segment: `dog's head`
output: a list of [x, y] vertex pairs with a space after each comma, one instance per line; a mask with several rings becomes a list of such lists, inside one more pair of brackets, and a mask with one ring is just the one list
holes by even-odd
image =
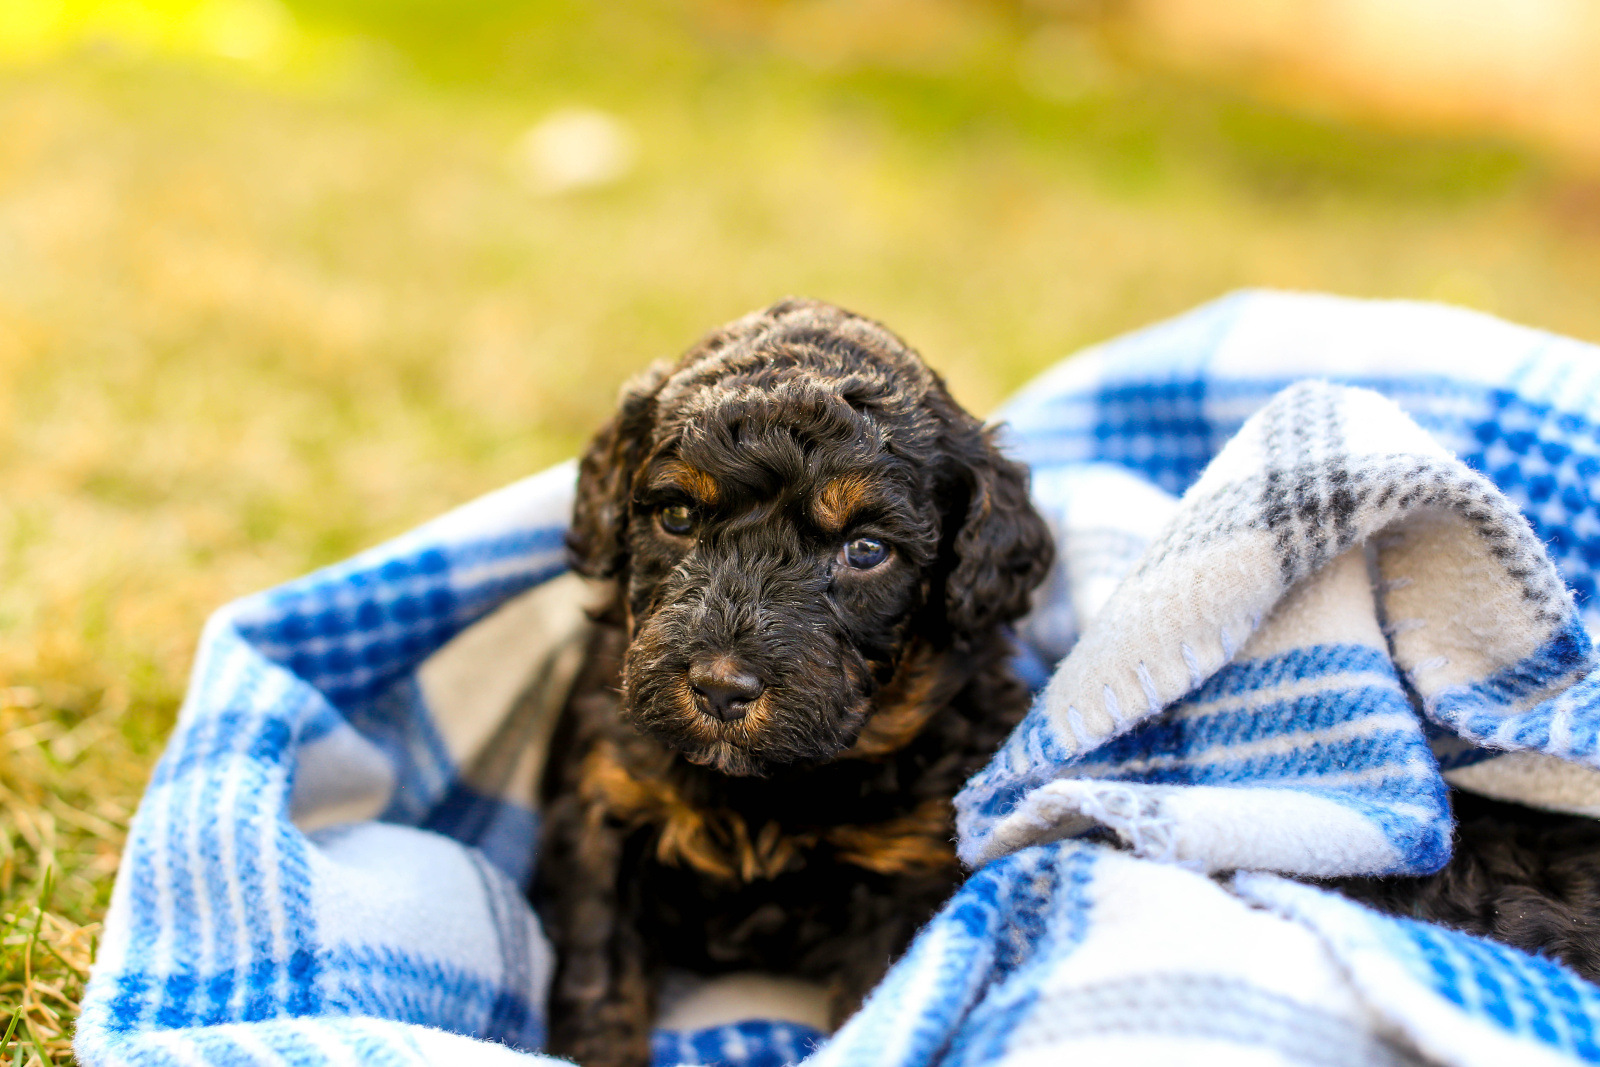
[[951, 399], [943, 383], [901, 340], [878, 324], [829, 305], [790, 299], [730, 324], [704, 338], [673, 367], [658, 367], [627, 387], [619, 410], [584, 455], [569, 545], [576, 569], [591, 577], [616, 578], [629, 641], [623, 680], [623, 712], [633, 723], [701, 764], [738, 776], [893, 745], [890, 735], [919, 727], [918, 712], [959, 683], [965, 655], [1027, 609], [1027, 596], [1049, 567], [1053, 542], [1028, 500], [1026, 471], [997, 452], [990, 432]]

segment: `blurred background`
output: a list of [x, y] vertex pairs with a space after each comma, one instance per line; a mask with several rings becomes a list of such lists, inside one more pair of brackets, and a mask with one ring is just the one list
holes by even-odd
[[0, 0], [0, 1031], [3, 1062], [67, 1062], [66, 1039], [127, 820], [177, 706], [201, 622], [220, 603], [339, 558], [574, 452], [605, 415], [624, 377], [724, 320], [789, 293], [826, 297], [885, 320], [947, 374], [958, 396], [979, 412], [1070, 351], [1246, 285], [1450, 301], [1592, 340], [1600, 337], [1600, 7], [1591, 0], [31, 0]]

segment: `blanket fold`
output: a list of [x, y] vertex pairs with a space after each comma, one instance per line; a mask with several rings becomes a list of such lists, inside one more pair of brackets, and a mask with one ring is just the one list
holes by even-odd
[[[1454, 932], [1385, 917], [1284, 877], [1429, 872], [1447, 861], [1452, 828], [1447, 784], [1555, 810], [1600, 815], [1600, 669], [1590, 635], [1600, 615], [1600, 350], [1472, 313], [1427, 305], [1246, 292], [1074, 357], [1027, 387], [1001, 414], [1058, 540], [1058, 561], [1021, 626], [1019, 668], [1040, 682], [1035, 708], [958, 800], [958, 850], [973, 872], [850, 1022], [830, 1037], [817, 1030], [815, 997], [770, 979], [677, 977], [654, 1046], [658, 1062], [743, 1067], [964, 1067], [981, 1064], [1551, 1064], [1600, 1061], [1600, 992], [1557, 964]], [[132, 825], [74, 1044], [83, 1064], [534, 1064], [542, 1037], [550, 952], [522, 892], [538, 856], [533, 784], [583, 641], [583, 588], [561, 571], [574, 472], [569, 464], [500, 491], [354, 559], [222, 609], [206, 627], [185, 706]]]
[[[1138, 854], [1215, 870], [1256, 867], [1303, 875], [1420, 874], [1436, 870], [1448, 859], [1450, 824], [1444, 782], [1423, 730], [1430, 725], [1445, 749], [1535, 751], [1592, 766], [1600, 761], [1600, 704], [1587, 694], [1598, 663], [1569, 591], [1521, 513], [1484, 477], [1450, 455], [1389, 400], [1368, 391], [1309, 381], [1285, 389], [1249, 419], [1203, 474], [1061, 663], [1026, 722], [957, 799], [962, 859], [972, 866], [1054, 835], [1105, 825]], [[1509, 777], [1496, 790], [1502, 798], [1551, 802], [1546, 795], [1523, 796]], [[1600, 774], [1591, 774], [1579, 806], [1600, 802]]]

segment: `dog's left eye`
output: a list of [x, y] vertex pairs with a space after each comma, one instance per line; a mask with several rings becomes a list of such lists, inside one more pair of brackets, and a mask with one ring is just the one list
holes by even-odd
[[875, 538], [855, 538], [846, 544], [841, 553], [845, 563], [853, 568], [864, 570], [874, 568], [889, 556], [889, 546]]
[[695, 518], [693, 510], [687, 506], [679, 504], [662, 508], [658, 514], [658, 520], [663, 530], [670, 534], [677, 536], [685, 536], [693, 530]]

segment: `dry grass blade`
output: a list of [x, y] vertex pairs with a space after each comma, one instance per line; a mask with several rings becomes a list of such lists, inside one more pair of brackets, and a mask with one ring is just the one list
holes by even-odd
[[31, 1062], [47, 1065], [71, 1063], [70, 1029], [88, 972], [93, 943], [82, 928], [49, 910], [57, 886], [54, 871], [47, 869], [37, 888], [37, 895], [29, 912], [8, 914], [0, 922], [0, 1008], [9, 1016], [4, 1037], [0, 1041], [0, 1062], [15, 1061], [27, 1050]]
[[[77, 806], [90, 802], [86, 784], [75, 770], [39, 761], [36, 779], [27, 778], [31, 761], [24, 757], [0, 767], [0, 871], [0, 1025], [0, 1064], [29, 1063], [51, 1065], [72, 1063], [71, 1032], [89, 970], [98, 924], [90, 921], [101, 910], [112, 865], [93, 875], [98, 858], [119, 848], [123, 831], [109, 821], [81, 813]], [[23, 756], [38, 756], [37, 747], [18, 751]], [[55, 785], [55, 795], [39, 787], [44, 781]]]

